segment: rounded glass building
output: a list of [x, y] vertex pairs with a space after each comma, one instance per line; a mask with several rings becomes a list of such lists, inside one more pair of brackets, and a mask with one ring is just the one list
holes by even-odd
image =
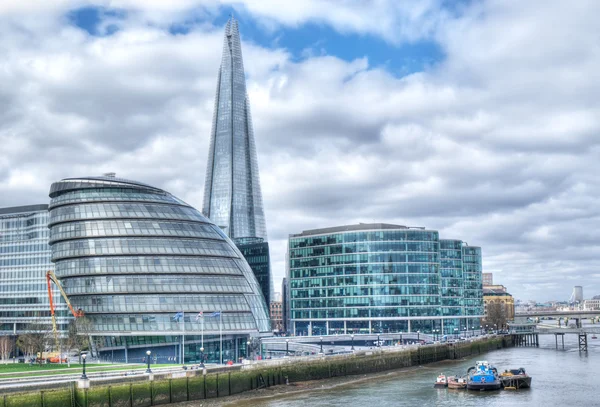
[[215, 225], [194, 208], [165, 191], [139, 182], [106, 176], [65, 179], [52, 184], [50, 192], [50, 242], [55, 271], [74, 307], [84, 311], [94, 343], [102, 357], [118, 361], [140, 362], [150, 348], [157, 363], [172, 363], [180, 360], [182, 341], [186, 362], [200, 361], [202, 353], [208, 361], [219, 361], [223, 351], [223, 360], [237, 360], [245, 355], [248, 337], [270, 332], [268, 310], [253, 272], [231, 240]]
[[[466, 312], [464, 302], [463, 241], [440, 240], [438, 231], [388, 224], [359, 224], [304, 231], [289, 236], [289, 254], [290, 330], [294, 335], [310, 336], [344, 334], [358, 334], [416, 332], [446, 335], [479, 326], [479, 318], [483, 316], [476, 307], [479, 303], [476, 297], [477, 282], [467, 286], [473, 290], [472, 312]], [[468, 259], [481, 263], [481, 250]], [[480, 267], [468, 269], [474, 274], [481, 273]]]

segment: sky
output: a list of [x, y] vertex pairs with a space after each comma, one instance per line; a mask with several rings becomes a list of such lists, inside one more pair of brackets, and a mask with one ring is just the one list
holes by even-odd
[[389, 0], [205, 0], [52, 0], [1, 0], [0, 5], [0, 207], [46, 203], [50, 184], [63, 178], [116, 172], [118, 176], [157, 185], [201, 209], [212, 116], [225, 24], [231, 13], [238, 19], [255, 134], [276, 291], [280, 291], [288, 235], [310, 229], [364, 222], [383, 222], [439, 230], [442, 238], [459, 239], [482, 248], [484, 272], [494, 272], [494, 279], [520, 300], [568, 300], [574, 285], [583, 285], [585, 298], [600, 294], [600, 33], [598, 1], [531, 0], [428, 0], [417, 2]]

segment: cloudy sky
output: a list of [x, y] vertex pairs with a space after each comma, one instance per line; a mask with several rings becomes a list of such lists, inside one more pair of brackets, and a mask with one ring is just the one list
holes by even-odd
[[64, 177], [115, 172], [119, 176], [158, 185], [200, 209], [224, 25], [231, 12], [239, 19], [277, 291], [283, 276], [287, 235], [307, 229], [359, 222], [385, 222], [438, 229], [443, 238], [458, 238], [483, 248], [485, 270], [519, 299], [569, 299], [573, 285], [583, 285], [586, 298], [600, 293], [600, 33], [598, 1], [432, 0], [417, 2], [389, 0], [205, 0], [52, 0], [1, 0], [0, 5], [0, 207], [47, 202], [49, 184]]

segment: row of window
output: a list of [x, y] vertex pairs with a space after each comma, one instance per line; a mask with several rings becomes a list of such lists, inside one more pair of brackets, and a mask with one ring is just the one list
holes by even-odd
[[185, 239], [177, 239], [157, 238], [153, 239], [141, 238], [128, 238], [118, 239], [113, 238], [109, 239], [66, 241], [53, 244], [52, 259], [55, 260], [72, 257], [112, 255], [126, 255], [137, 254], [141, 255], [154, 254], [163, 254], [211, 256], [215, 256], [238, 257], [237, 253], [224, 241], [220, 242], [207, 240]]
[[110, 293], [124, 292], [135, 293], [169, 292], [192, 293], [212, 292], [219, 293], [227, 292], [232, 293], [249, 293], [253, 291], [244, 277], [233, 277], [225, 278], [218, 276], [188, 277], [174, 276], [138, 277], [109, 276], [105, 277], [79, 278], [63, 279], [63, 287], [68, 295], [75, 294]]
[[373, 231], [338, 233], [334, 234], [310, 237], [290, 238], [290, 249], [306, 247], [320, 246], [332, 244], [371, 241], [439, 241], [439, 235], [437, 231], [413, 230], [381, 230], [377, 231]]
[[62, 206], [51, 210], [49, 224], [52, 225], [58, 223], [77, 220], [117, 218], [134, 218], [196, 220], [202, 222], [208, 221], [194, 209], [189, 207], [174, 205], [148, 204], [126, 203], [99, 203], [97, 204], [85, 204]]
[[291, 289], [300, 288], [317, 287], [321, 288], [372, 285], [435, 285], [440, 283], [439, 275], [427, 274], [370, 274], [372, 275], [351, 276], [327, 278], [317, 278], [295, 279], [291, 279]]
[[385, 262], [392, 263], [439, 263], [438, 253], [394, 253], [379, 253], [365, 254], [343, 255], [338, 255], [301, 259], [292, 259], [290, 262], [291, 268], [300, 268], [347, 264], [366, 263], [381, 263]]
[[66, 192], [58, 196], [53, 198], [50, 205], [50, 209], [57, 206], [73, 203], [104, 201], [132, 201], [166, 203], [185, 204], [173, 196], [167, 194], [153, 193], [143, 191], [129, 188], [98, 188], [96, 189], [89, 189]]
[[72, 259], [62, 260], [56, 264], [56, 273], [58, 277], [65, 276], [114, 273], [133, 274], [143, 274], [154, 273], [167, 274], [176, 273], [183, 274], [187, 273], [200, 274], [223, 274], [240, 275], [244, 265], [242, 260], [231, 258], [178, 257], [153, 257], [145, 256], [123, 257], [105, 257]]
[[186, 313], [186, 318], [199, 319], [198, 313], [202, 311], [207, 319], [214, 311], [229, 311], [248, 312], [251, 308], [243, 295], [200, 295], [196, 296], [182, 295], [110, 295], [95, 296], [91, 295], [83, 297], [73, 297], [73, 303], [76, 307], [81, 308], [88, 312], [141, 312], [145, 313], [156, 312], [167, 312], [175, 310]]
[[[87, 318], [91, 320], [94, 331], [99, 333], [104, 332], [108, 332], [119, 333], [125, 331], [136, 332], [134, 331], [155, 332], [172, 332], [180, 334], [184, 328], [184, 323], [175, 321], [172, 315], [156, 314], [158, 315], [130, 315], [108, 314], [97, 315], [88, 313]], [[194, 315], [185, 315], [185, 331], [190, 333], [194, 332], [209, 331], [215, 332], [237, 330], [235, 331], [244, 330], [253, 331], [257, 328], [253, 316], [249, 313], [226, 313], [222, 312], [220, 317], [205, 317], [196, 321]]]
[[370, 242], [348, 243], [341, 245], [334, 245], [306, 248], [290, 250], [290, 258], [297, 258], [357, 253], [382, 252], [438, 252], [437, 242], [404, 242], [391, 241], [387, 242]]
[[174, 236], [204, 238], [222, 240], [220, 234], [215, 231], [215, 226], [196, 222], [166, 221], [157, 222], [155, 221], [96, 221], [74, 222], [56, 225], [52, 229], [52, 233], [50, 239], [50, 243], [60, 240], [91, 237], [130, 236]]

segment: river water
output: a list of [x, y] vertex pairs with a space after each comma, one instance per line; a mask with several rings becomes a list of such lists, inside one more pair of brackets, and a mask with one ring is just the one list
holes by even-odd
[[[518, 347], [499, 350], [464, 360], [438, 363], [406, 371], [401, 371], [365, 382], [349, 384], [338, 387], [285, 396], [275, 399], [240, 402], [236, 406], [269, 407], [315, 407], [350, 406], [373, 407], [400, 406], [541, 406], [600, 406], [600, 389], [597, 375], [600, 370], [600, 339], [593, 340], [588, 336], [588, 354], [578, 352], [577, 335], [565, 335], [565, 350], [556, 350], [554, 335], [540, 335], [540, 347]], [[488, 392], [475, 392], [460, 390], [434, 389], [433, 384], [438, 374], [443, 373], [449, 375], [459, 373], [464, 374], [469, 366], [473, 366], [476, 360], [487, 360], [500, 370], [523, 367], [533, 377], [531, 389], [503, 390]]]

